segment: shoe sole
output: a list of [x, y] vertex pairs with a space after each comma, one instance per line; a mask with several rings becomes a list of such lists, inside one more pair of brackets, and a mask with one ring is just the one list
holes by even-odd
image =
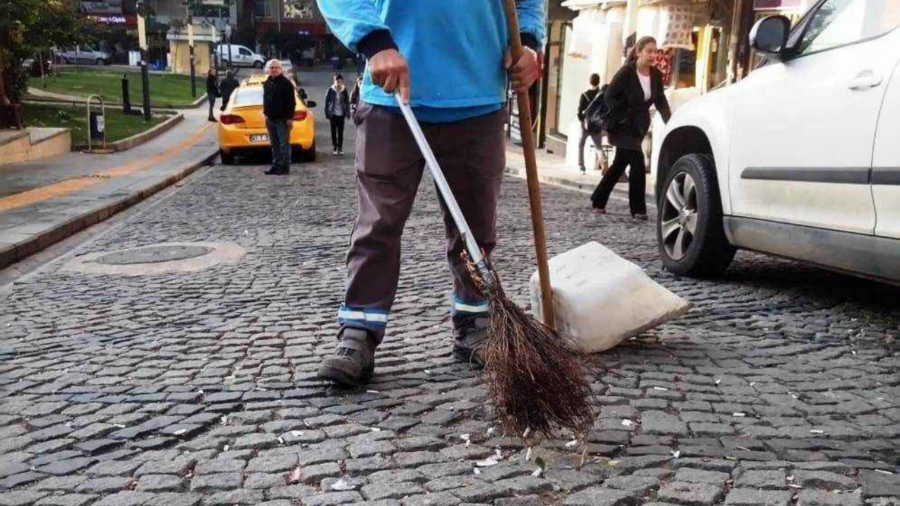
[[367, 383], [372, 378], [374, 371], [374, 367], [370, 370], [363, 371], [362, 375], [358, 378], [339, 368], [323, 365], [317, 373], [317, 377], [322, 380], [329, 381], [336, 384], [347, 387], [358, 387]]
[[477, 358], [472, 350], [456, 347], [454, 347], [452, 354], [457, 361], [468, 364], [474, 368], [480, 370], [486, 367], [482, 359]]

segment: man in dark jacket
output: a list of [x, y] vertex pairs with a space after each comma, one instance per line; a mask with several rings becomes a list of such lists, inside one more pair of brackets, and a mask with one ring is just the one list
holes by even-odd
[[264, 91], [264, 114], [266, 118], [266, 124], [272, 149], [273, 165], [265, 174], [270, 175], [288, 175], [291, 163], [290, 131], [293, 125], [293, 119], [296, 106], [295, 87], [285, 75], [284, 76], [280, 60], [274, 59], [267, 62], [266, 69], [269, 76], [263, 85]]
[[602, 132], [588, 132], [585, 122], [587, 109], [596, 98], [600, 92], [600, 76], [597, 74], [592, 74], [589, 79], [590, 88], [583, 93], [580, 98], [577, 116], [581, 125], [581, 134], [579, 144], [578, 159], [579, 167], [582, 173], [586, 172], [584, 161], [584, 150], [587, 138], [590, 136], [598, 153], [603, 153], [600, 149], [602, 141]]
[[349, 115], [350, 105], [350, 99], [342, 74], [334, 74], [334, 85], [328, 89], [325, 102], [325, 110], [326, 118], [330, 120], [332, 141], [333, 147], [333, 154], [337, 156], [343, 156], [343, 134], [346, 116]]
[[222, 100], [221, 110], [224, 111], [229, 101], [232, 94], [239, 86], [239, 82], [234, 76], [234, 71], [229, 69], [226, 73], [226, 78], [220, 83], [220, 89]]

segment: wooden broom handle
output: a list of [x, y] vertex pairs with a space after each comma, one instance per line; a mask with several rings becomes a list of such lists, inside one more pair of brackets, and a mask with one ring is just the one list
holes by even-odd
[[[538, 179], [529, 93], [517, 93], [519, 120], [519, 127], [521, 135], [526, 166], [527, 183], [538, 268], [540, 286], [542, 295], [542, 302], [543, 320], [546, 325], [555, 330], [555, 316], [549, 272], [540, 188]], [[523, 53], [523, 48], [520, 35], [515, 0], [504, 0], [512, 59], [513, 63], [518, 62]]]

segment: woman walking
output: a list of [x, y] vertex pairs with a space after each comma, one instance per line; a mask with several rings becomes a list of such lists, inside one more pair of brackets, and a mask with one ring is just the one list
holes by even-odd
[[349, 114], [350, 108], [350, 102], [349, 93], [346, 88], [341, 74], [335, 74], [333, 86], [329, 88], [326, 96], [325, 107], [326, 118], [330, 120], [333, 151], [333, 155], [343, 155], [343, 136], [345, 121], [345, 117]]
[[214, 110], [216, 99], [220, 94], [216, 68], [212, 67], [208, 70], [206, 85], [208, 104], [209, 102], [209, 114], [208, 121], [216, 121], [214, 114]]
[[614, 77], [605, 92], [605, 97], [610, 112], [606, 126], [610, 144], [616, 147], [616, 154], [612, 165], [591, 196], [593, 208], [604, 214], [610, 194], [627, 167], [631, 167], [629, 182], [629, 201], [631, 214], [636, 219], [647, 220], [645, 195], [646, 169], [641, 144], [651, 125], [649, 109], [654, 104], [666, 123], [672, 114], [663, 89], [662, 74], [655, 66], [656, 40], [651, 37], [642, 37], [631, 50], [627, 62]]

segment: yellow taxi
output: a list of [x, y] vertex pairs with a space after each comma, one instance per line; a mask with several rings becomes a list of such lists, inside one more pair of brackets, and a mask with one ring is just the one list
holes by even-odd
[[[233, 93], [228, 104], [220, 117], [218, 125], [218, 136], [222, 163], [228, 165], [234, 164], [237, 156], [271, 148], [263, 110], [263, 85], [266, 75], [254, 75], [245, 79]], [[290, 136], [290, 142], [292, 149], [292, 161], [315, 161], [315, 142], [314, 115], [309, 109], [315, 106], [315, 101], [304, 101], [305, 94], [296, 93], [296, 105], [293, 125]]]

